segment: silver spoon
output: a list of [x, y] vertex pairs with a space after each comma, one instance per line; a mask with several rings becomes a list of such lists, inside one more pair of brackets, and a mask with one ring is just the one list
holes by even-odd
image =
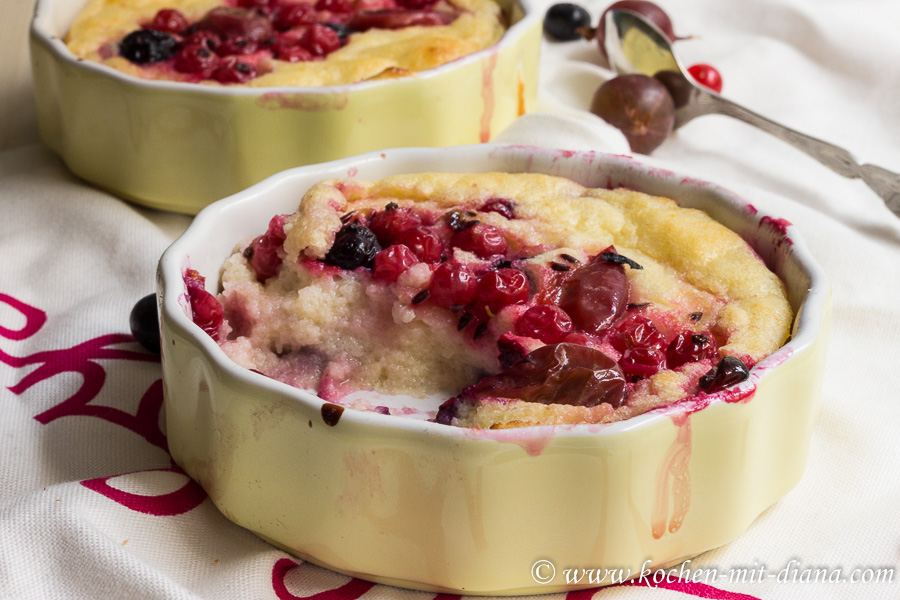
[[611, 10], [607, 15], [605, 27], [605, 47], [611, 67], [619, 74], [639, 73], [657, 77], [668, 86], [675, 102], [675, 128], [680, 127], [696, 117], [708, 114], [720, 114], [733, 117], [755, 126], [787, 142], [811, 156], [840, 175], [851, 179], [860, 178], [885, 201], [886, 206], [895, 214], [900, 216], [900, 175], [871, 164], [860, 165], [847, 150], [788, 128], [747, 109], [694, 82], [676, 56], [668, 39], [656, 26], [638, 14], [623, 10]]

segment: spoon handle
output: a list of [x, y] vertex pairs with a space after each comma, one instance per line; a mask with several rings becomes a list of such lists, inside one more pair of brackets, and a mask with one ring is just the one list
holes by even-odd
[[733, 117], [759, 128], [789, 143], [817, 160], [837, 173], [848, 178], [860, 178], [883, 199], [890, 210], [900, 217], [900, 175], [872, 164], [859, 165], [853, 156], [845, 149], [793, 130], [758, 114], [719, 95], [705, 92], [701, 92], [696, 99], [696, 107], [705, 114], [714, 113]]

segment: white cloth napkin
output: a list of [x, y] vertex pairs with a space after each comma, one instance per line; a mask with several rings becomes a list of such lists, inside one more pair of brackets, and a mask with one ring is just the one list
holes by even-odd
[[[26, 49], [27, 3], [9, 1], [0, 26], [0, 257], [0, 598], [218, 598], [431, 599], [434, 595], [359, 582], [292, 558], [224, 519], [196, 485], [174, 468], [164, 446], [159, 363], [129, 338], [128, 315], [136, 300], [153, 291], [156, 262], [163, 249], [191, 222], [188, 217], [139, 208], [79, 181], [36, 140]], [[761, 516], [734, 542], [693, 559], [691, 568], [718, 568], [726, 577], [703, 585], [676, 578], [655, 588], [633, 585], [597, 590], [597, 600], [702, 598], [735, 599], [900, 598], [900, 393], [895, 379], [900, 328], [900, 222], [862, 182], [843, 179], [783, 142], [727, 117], [707, 116], [679, 130], [645, 161], [688, 175], [718, 182], [795, 224], [831, 278], [834, 295], [834, 321], [819, 420], [815, 428], [807, 470], [800, 484]], [[724, 74], [724, 95], [778, 121], [850, 149], [860, 159], [900, 171], [900, 37], [900, 3], [874, 0], [765, 0], [752, 3], [716, 0], [660, 0], [681, 36], [695, 36], [677, 43], [685, 63], [711, 62]], [[516, 121], [497, 141], [629, 154], [623, 135], [586, 111], [595, 88], [611, 74], [602, 68], [593, 43], [547, 44], [543, 48], [540, 111]], [[726, 574], [739, 567], [765, 568], [765, 580], [729, 581]], [[846, 578], [845, 582], [814, 582], [813, 568]], [[572, 600], [587, 600], [594, 591], [572, 593]], [[589, 5], [596, 19], [606, 3]], [[853, 576], [883, 581], [848, 581]]]

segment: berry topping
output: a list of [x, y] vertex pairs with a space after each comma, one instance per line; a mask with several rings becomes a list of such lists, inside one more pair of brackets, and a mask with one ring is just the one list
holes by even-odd
[[527, 337], [538, 339], [547, 344], [559, 343], [565, 339], [567, 335], [573, 331], [574, 327], [571, 319], [561, 308], [551, 305], [537, 305], [530, 308], [521, 315], [516, 322], [514, 329], [516, 334]]
[[397, 4], [404, 8], [409, 9], [417, 9], [419, 10], [431, 7], [435, 4], [437, 0], [397, 0]]
[[187, 19], [180, 11], [173, 9], [161, 9], [156, 14], [153, 19], [145, 28], [176, 34], [180, 34], [189, 24]]
[[424, 226], [417, 226], [405, 230], [397, 237], [397, 241], [409, 247], [416, 256], [423, 262], [433, 264], [441, 262], [444, 257], [444, 246], [439, 236], [434, 230]]
[[313, 55], [307, 50], [284, 39], [278, 39], [275, 43], [272, 51], [274, 58], [287, 62], [303, 62], [313, 60]]
[[177, 71], [184, 73], [189, 73], [200, 74], [205, 77], [212, 73], [218, 65], [218, 56], [212, 51], [204, 45], [194, 44], [184, 46], [175, 58], [174, 67]]
[[518, 270], [510, 268], [501, 268], [489, 272], [479, 280], [476, 292], [476, 301], [488, 317], [495, 315], [506, 306], [526, 302], [530, 295], [530, 284], [525, 274]]
[[212, 74], [212, 78], [217, 81], [224, 84], [235, 84], [244, 83], [256, 77], [257, 73], [255, 67], [245, 62], [241, 61], [236, 56], [227, 56], [220, 64]]
[[559, 404], [592, 407], [605, 402], [616, 408], [625, 400], [626, 388], [624, 376], [615, 361], [597, 349], [575, 344], [561, 343], [541, 346], [500, 374], [488, 377], [463, 391], [462, 396], [478, 398], [485, 397], [503, 397], [544, 404]]
[[393, 244], [405, 230], [421, 225], [421, 217], [409, 207], [400, 208], [396, 204], [392, 203], [387, 205], [383, 211], [376, 212], [370, 219], [369, 227], [376, 235], [381, 243], [385, 245]]
[[631, 314], [620, 321], [611, 329], [608, 341], [618, 352], [623, 352], [630, 348], [647, 348], [652, 347], [661, 350], [666, 344], [665, 338], [650, 320], [639, 315]]
[[315, 57], [323, 57], [340, 48], [341, 41], [337, 33], [329, 27], [319, 24], [315, 24], [308, 28], [299, 41], [300, 46], [306, 49]]
[[266, 233], [254, 239], [245, 250], [243, 255], [250, 263], [256, 274], [259, 281], [263, 282], [276, 275], [280, 269], [281, 261], [278, 250], [282, 248], [286, 237], [283, 228], [285, 215], [277, 215], [270, 220]]
[[273, 35], [273, 29], [268, 19], [255, 11], [232, 6], [221, 6], [211, 10], [199, 21], [195, 25], [196, 29], [212, 31], [224, 39], [233, 38], [241, 38], [260, 43]]
[[189, 298], [192, 314], [192, 320], [196, 324], [215, 340], [218, 341], [219, 335], [218, 331], [224, 320], [224, 311], [217, 299], [205, 289], [205, 278], [195, 270], [189, 269], [184, 273], [184, 281]]
[[349, 0], [318, 0], [315, 4], [315, 10], [320, 11], [327, 11], [331, 13], [344, 13], [342, 14], [352, 13], [354, 10], [352, 2]]
[[328, 22], [323, 25], [331, 29], [337, 34], [341, 44], [344, 44], [348, 37], [356, 32], [352, 28], [345, 24], [338, 22]]
[[482, 212], [493, 212], [501, 215], [508, 219], [515, 219], [515, 209], [516, 203], [512, 200], [500, 198], [491, 198], [478, 210]]
[[607, 261], [597, 256], [586, 264], [573, 271], [563, 285], [559, 302], [559, 306], [569, 314], [578, 330], [595, 334], [607, 329], [617, 321], [626, 309], [629, 290], [629, 285], [623, 267], [612, 262]]
[[477, 222], [455, 233], [451, 241], [452, 246], [472, 253], [481, 258], [488, 258], [507, 253], [507, 243], [502, 230], [494, 226]]
[[669, 369], [675, 369], [689, 362], [696, 362], [702, 360], [715, 358], [717, 351], [717, 345], [714, 338], [706, 334], [700, 334], [688, 332], [682, 332], [675, 337], [669, 345], [666, 353]]
[[237, 56], [251, 54], [257, 50], [257, 42], [243, 38], [231, 38], [223, 41], [215, 47], [216, 53], [220, 56]]
[[177, 48], [177, 40], [173, 35], [167, 32], [153, 29], [131, 31], [120, 43], [120, 54], [129, 61], [136, 64], [144, 64], [164, 61], [174, 56]]
[[551, 6], [545, 14], [543, 25], [544, 33], [552, 39], [560, 41], [570, 41], [584, 38], [579, 29], [589, 29], [591, 24], [591, 17], [587, 10], [581, 6], [571, 3], [560, 3]]
[[368, 228], [357, 223], [349, 223], [342, 226], [340, 230], [336, 233], [334, 243], [324, 258], [324, 263], [349, 270], [359, 267], [372, 267], [375, 257], [382, 249], [374, 233]]
[[474, 299], [477, 286], [477, 277], [467, 265], [451, 262], [447, 262], [440, 265], [433, 273], [429, 288], [433, 302], [439, 306], [446, 308], [455, 308], [467, 305]]
[[427, 10], [383, 9], [382, 10], [362, 11], [354, 14], [349, 24], [354, 30], [363, 31], [370, 29], [398, 29], [413, 26], [440, 26], [449, 24], [455, 19], [454, 15]]
[[190, 45], [201, 45], [206, 47], [211, 50], [215, 51], [216, 49], [222, 42], [218, 35], [210, 31], [200, 30], [192, 33], [183, 39], [182, 46], [183, 47]]
[[657, 347], [649, 346], [651, 347], [632, 347], [625, 350], [619, 362], [620, 367], [626, 376], [632, 381], [649, 377], [666, 368], [666, 355]]
[[745, 380], [749, 377], [749, 369], [745, 363], [739, 358], [731, 356], [725, 356], [720, 361], [718, 365], [700, 378], [699, 383], [701, 389], [709, 393], [713, 393], [737, 384]]
[[280, 31], [285, 31], [294, 27], [316, 23], [316, 13], [314, 8], [309, 4], [303, 2], [280, 5], [274, 13], [272, 21], [275, 28]]
[[412, 266], [418, 263], [418, 259], [409, 248], [401, 244], [396, 244], [388, 247], [375, 255], [373, 270], [373, 275], [375, 279], [387, 282], [394, 282], [407, 270]]
[[157, 309], [156, 294], [149, 294], [138, 301], [134, 306], [130, 314], [129, 323], [132, 334], [138, 343], [147, 350], [158, 354], [160, 350], [160, 332]]

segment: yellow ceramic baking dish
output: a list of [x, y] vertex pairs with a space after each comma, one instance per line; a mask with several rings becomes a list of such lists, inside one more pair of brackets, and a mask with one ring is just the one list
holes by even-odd
[[[619, 569], [633, 577], [730, 542], [799, 481], [803, 473], [820, 390], [829, 321], [830, 292], [824, 276], [794, 227], [718, 186], [645, 166], [626, 157], [487, 144], [470, 147], [386, 150], [326, 164], [289, 170], [204, 210], [161, 258], [158, 273], [167, 433], [172, 457], [199, 483], [226, 517], [297, 556], [359, 578], [418, 589], [467, 594], [532, 594], [597, 586], [597, 581], [568, 582], [566, 569]], [[541, 172], [565, 176], [594, 188], [623, 186], [673, 198], [685, 206], [703, 209], [746, 239], [785, 283], [796, 317], [790, 342], [757, 365], [746, 382], [702, 400], [694, 399], [609, 425], [547, 426], [491, 431], [466, 429], [332, 406], [314, 396], [235, 365], [191, 319], [182, 276], [187, 267], [206, 275], [208, 289], [216, 292], [221, 265], [239, 240], [264, 232], [269, 216], [293, 211], [305, 190], [320, 179], [335, 177], [375, 178], [416, 171], [480, 172], [484, 171]]]
[[150, 207], [193, 214], [211, 202], [234, 193], [286, 168], [332, 160], [386, 147], [413, 146], [447, 146], [487, 142], [520, 115], [532, 109], [536, 98], [541, 27], [541, 16], [530, 9], [529, 0], [498, 0], [512, 24], [502, 39], [493, 46], [442, 66], [402, 78], [327, 87], [248, 88], [143, 80], [94, 62], [77, 59], [61, 40], [87, 0], [37, 0], [30, 38], [38, 122], [42, 139], [80, 177], [122, 197]]

